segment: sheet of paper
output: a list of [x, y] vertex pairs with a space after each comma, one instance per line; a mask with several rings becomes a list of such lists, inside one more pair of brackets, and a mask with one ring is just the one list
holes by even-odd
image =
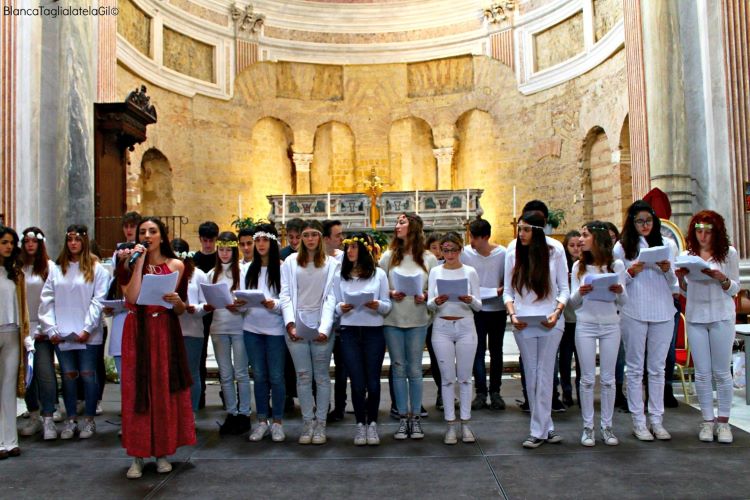
[[468, 283], [468, 279], [464, 278], [456, 280], [437, 279], [437, 285], [438, 295], [448, 295], [448, 301], [459, 302], [459, 297], [461, 296], [468, 295], [469, 286]]
[[78, 342], [79, 337], [77, 333], [66, 333], [60, 332], [58, 336], [64, 341], [57, 345], [61, 351], [83, 350], [86, 349], [86, 344]]
[[267, 300], [264, 294], [261, 290], [238, 290], [234, 292], [234, 294], [237, 300], [241, 300], [246, 302], [246, 307], [262, 308], [264, 307], [263, 302]]
[[101, 302], [104, 308], [113, 308], [113, 315], [117, 315], [125, 310], [125, 302], [122, 298], [118, 300], [102, 300]]
[[423, 293], [423, 275], [420, 273], [413, 275], [403, 275], [394, 271], [392, 274], [392, 279], [393, 289], [403, 293], [408, 296], [418, 295]]
[[147, 274], [143, 276], [140, 293], [136, 302], [139, 305], [152, 305], [164, 307], [168, 309], [172, 309], [173, 305], [165, 301], [161, 298], [167, 294], [175, 291], [179, 274], [180, 273], [174, 272], [166, 275]]
[[201, 283], [201, 290], [207, 303], [217, 309], [222, 309], [234, 302], [227, 283], [207, 284]]
[[548, 317], [544, 315], [516, 315], [517, 320], [521, 322], [525, 323], [530, 327], [536, 327], [538, 326], [546, 330], [546, 328], [541, 326], [541, 323], [547, 321]]
[[34, 357], [34, 351], [29, 351], [27, 354], [26, 364], [25, 385], [26, 389], [28, 389], [33, 381], [33, 377], [34, 369], [33, 371]]
[[319, 320], [314, 317], [308, 317], [301, 311], [301, 317], [298, 313], [295, 323], [297, 336], [305, 340], [314, 340], [318, 338], [319, 334], [318, 328], [319, 324]]
[[655, 246], [657, 247], [644, 248], [640, 250], [638, 257], [638, 261], [645, 263], [655, 263], [663, 261], [670, 260], [670, 248], [667, 246]]
[[498, 298], [497, 289], [498, 288], [494, 288], [480, 287], [480, 297], [482, 301]]
[[592, 284], [593, 290], [582, 298], [585, 300], [592, 300], [608, 302], [614, 302], [616, 298], [616, 293], [609, 291], [609, 287], [618, 283], [619, 281], [619, 276], [615, 273], [606, 273], [602, 274], [588, 274], [584, 276], [584, 284]]
[[355, 293], [351, 294], [345, 292], [344, 297], [344, 303], [352, 305], [356, 307], [361, 307], [365, 304], [374, 300], [374, 292], [367, 292]]
[[703, 273], [702, 270], [710, 268], [709, 264], [699, 256], [689, 255], [678, 256], [675, 262], [675, 268], [685, 268], [689, 270], [689, 272], [686, 276], [687, 280], [700, 281], [704, 281], [714, 279]]

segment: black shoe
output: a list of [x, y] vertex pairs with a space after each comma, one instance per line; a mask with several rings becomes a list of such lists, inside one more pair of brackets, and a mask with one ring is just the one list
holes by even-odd
[[664, 408], [677, 408], [679, 405], [678, 400], [674, 396], [671, 384], [666, 384], [664, 392]]
[[516, 400], [517, 403], [522, 412], [526, 413], [530, 413], [530, 408], [528, 402], [529, 401], [523, 400], [525, 401]]
[[471, 411], [475, 411], [488, 408], [487, 401], [487, 395], [483, 393], [477, 393], [471, 405]]
[[341, 421], [344, 419], [344, 413], [343, 409], [335, 408], [329, 412], [327, 418], [327, 422], [329, 423], [333, 423]]
[[563, 404], [567, 407], [572, 407], [575, 403], [571, 393], [565, 393], [563, 396]]
[[552, 402], [552, 412], [555, 413], [559, 413], [566, 412], [567, 409], [565, 405], [560, 401], [559, 397], [553, 397]]
[[391, 406], [390, 411], [390, 417], [395, 420], [400, 420], [400, 415], [397, 409], [393, 406]]
[[504, 401], [499, 392], [495, 393], [490, 393], [490, 408], [493, 410], [505, 410], [506, 406]]
[[224, 423], [220, 425], [219, 430], [219, 435], [230, 435], [234, 434], [234, 431], [236, 427], [236, 422], [237, 416], [231, 414], [227, 414]]
[[250, 417], [246, 415], [239, 414], [235, 416], [235, 425], [233, 431], [229, 434], [236, 435], [240, 435], [250, 431], [251, 427], [251, 422]]
[[424, 407], [425, 406], [421, 406], [420, 409], [420, 417], [423, 418], [427, 418], [429, 417], [429, 413], [427, 411]]
[[444, 407], [442, 397], [439, 393], [436, 400], [436, 405], [435, 405], [437, 410], [442, 411], [444, 410]]

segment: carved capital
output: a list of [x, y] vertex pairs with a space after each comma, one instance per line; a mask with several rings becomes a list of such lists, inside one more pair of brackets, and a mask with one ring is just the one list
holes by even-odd
[[292, 158], [297, 172], [310, 172], [310, 166], [313, 159], [313, 153], [294, 153]]
[[244, 10], [238, 8], [236, 4], [232, 4], [230, 11], [231, 17], [235, 23], [238, 33], [243, 32], [249, 34], [257, 33], [261, 28], [265, 19], [265, 15], [255, 13], [252, 4], [247, 5]]
[[454, 147], [445, 147], [433, 149], [433, 153], [439, 164], [445, 162], [451, 163], [454, 153]]
[[500, 2], [496, 2], [484, 10], [484, 16], [490, 24], [498, 24], [504, 21], [508, 18], [507, 11], [513, 10], [515, 6], [514, 0], [507, 0]]

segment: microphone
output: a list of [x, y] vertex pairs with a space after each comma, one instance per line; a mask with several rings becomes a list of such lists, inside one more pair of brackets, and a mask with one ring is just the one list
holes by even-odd
[[[131, 267], [134, 265], [137, 260], [142, 254], [142, 252], [134, 252], [128, 262], [128, 266]], [[143, 242], [142, 245], [147, 250], [149, 246], [149, 242]]]

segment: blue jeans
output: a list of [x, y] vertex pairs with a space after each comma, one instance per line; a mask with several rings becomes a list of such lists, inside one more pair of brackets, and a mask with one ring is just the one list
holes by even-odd
[[68, 418], [73, 418], [77, 413], [77, 385], [79, 377], [83, 384], [85, 407], [84, 416], [93, 418], [96, 413], [96, 408], [99, 392], [99, 387], [96, 374], [98, 358], [103, 345], [86, 345], [86, 349], [67, 351], [62, 351], [56, 346], [55, 348], [62, 372], [63, 390], [64, 401]]
[[201, 392], [200, 363], [204, 340], [203, 337], [187, 337], [186, 335], [183, 339], [189, 368], [192, 380], [191, 393], [191, 398], [192, 408], [194, 412], [198, 410]]
[[[285, 335], [285, 341], [293, 360], [297, 381], [297, 392], [304, 421], [310, 421], [315, 418], [320, 422], [326, 422], [330, 401], [331, 386], [329, 369], [335, 336], [332, 331], [331, 337], [324, 343], [315, 342], [306, 340], [292, 341]], [[317, 390], [315, 398], [313, 396], [312, 385], [314, 379]]]
[[34, 369], [33, 380], [26, 393], [25, 400], [29, 411], [37, 411], [41, 409], [41, 414], [45, 416], [52, 416], [55, 410], [55, 405], [57, 402], [57, 381], [54, 364], [54, 347], [52, 343], [47, 340], [35, 340]]
[[425, 345], [427, 325], [419, 327], [405, 328], [390, 326], [384, 326], [384, 333], [392, 366], [394, 392], [396, 397], [396, 405], [400, 415], [414, 414], [419, 415], [422, 402], [422, 390], [423, 386], [422, 371], [422, 355]]
[[340, 326], [341, 351], [345, 368], [351, 380], [352, 400], [357, 423], [368, 424], [372, 422], [377, 422], [378, 411], [380, 402], [380, 375], [385, 353], [385, 340], [382, 327]]
[[[212, 334], [211, 337], [217, 362], [219, 367], [221, 387], [223, 392], [226, 412], [234, 415], [239, 414], [250, 416], [250, 405], [251, 393], [248, 366], [248, 359], [243, 336], [232, 334]], [[237, 396], [239, 391], [239, 403]], [[235, 380], [237, 385], [235, 390]]]
[[283, 418], [286, 393], [284, 373], [286, 354], [285, 335], [267, 335], [244, 331], [244, 340], [248, 356], [251, 360], [254, 378], [254, 391], [258, 421], [267, 419], [269, 415], [269, 399], [271, 400], [273, 413], [272, 418], [279, 421]]

